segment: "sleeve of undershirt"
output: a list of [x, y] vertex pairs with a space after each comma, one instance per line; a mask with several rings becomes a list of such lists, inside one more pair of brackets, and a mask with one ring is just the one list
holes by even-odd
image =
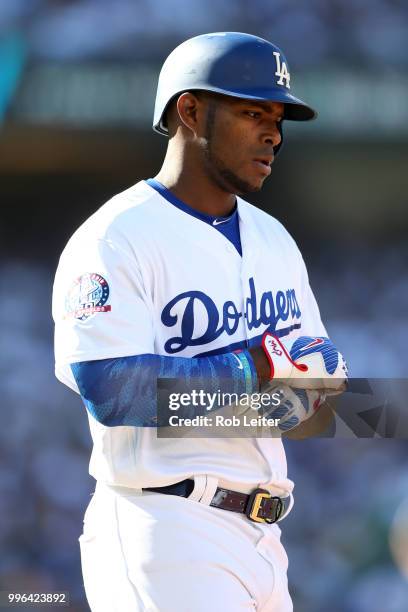
[[[184, 391], [199, 390], [205, 394], [211, 394], [218, 397], [222, 394], [234, 394], [238, 397], [255, 392], [259, 387], [256, 371], [251, 355], [244, 351], [207, 357], [195, 358], [171, 357], [147, 354], [118, 358], [75, 363], [71, 365], [72, 372], [84, 403], [89, 412], [98, 422], [111, 427], [124, 425], [142, 427], [155, 427], [168, 424], [168, 414], [165, 407], [158, 414], [157, 403], [157, 378], [172, 378], [182, 383]], [[178, 417], [190, 418], [208, 413], [208, 406], [204, 402], [198, 405], [179, 406]], [[213, 404], [212, 409], [221, 408], [222, 404]]]

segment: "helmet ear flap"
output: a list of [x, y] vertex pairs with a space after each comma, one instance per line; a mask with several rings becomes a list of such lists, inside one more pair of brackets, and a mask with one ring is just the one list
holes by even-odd
[[280, 133], [281, 139], [279, 144], [273, 147], [274, 154], [275, 158], [278, 154], [280, 150], [283, 143], [283, 120], [281, 120], [277, 125], [279, 133]]

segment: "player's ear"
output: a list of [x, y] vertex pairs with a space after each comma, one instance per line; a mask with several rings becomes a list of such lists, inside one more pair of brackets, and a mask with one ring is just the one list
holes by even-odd
[[178, 97], [176, 105], [178, 116], [183, 125], [193, 132], [195, 134], [197, 134], [199, 126], [199, 115], [202, 106], [202, 102], [199, 96], [192, 92], [185, 92]]

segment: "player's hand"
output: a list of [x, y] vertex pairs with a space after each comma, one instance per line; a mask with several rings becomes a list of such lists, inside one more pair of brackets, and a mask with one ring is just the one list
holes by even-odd
[[342, 355], [328, 337], [318, 337], [302, 336], [290, 342], [285, 342], [267, 331], [262, 338], [262, 347], [269, 362], [270, 370], [269, 379], [275, 381], [283, 380], [292, 387], [302, 389], [322, 389], [330, 393], [341, 392], [345, 390], [348, 373], [346, 363]]
[[261, 387], [261, 392], [270, 394], [275, 397], [279, 396], [280, 400], [279, 405], [262, 409], [262, 415], [268, 418], [280, 419], [277, 428], [283, 432], [291, 430], [314, 415], [325, 401], [325, 394], [321, 393], [317, 390], [307, 389], [295, 389], [281, 383], [280, 385], [272, 381]]

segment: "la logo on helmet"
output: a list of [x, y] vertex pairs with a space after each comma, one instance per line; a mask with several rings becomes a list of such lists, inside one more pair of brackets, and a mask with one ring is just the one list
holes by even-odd
[[[286, 62], [282, 62], [280, 53], [274, 50], [273, 55], [275, 56], [277, 71], [276, 69], [275, 75], [279, 77], [277, 84], [281, 85], [285, 85], [290, 90], [290, 74], [288, 70]], [[283, 82], [285, 79], [286, 83]]]

